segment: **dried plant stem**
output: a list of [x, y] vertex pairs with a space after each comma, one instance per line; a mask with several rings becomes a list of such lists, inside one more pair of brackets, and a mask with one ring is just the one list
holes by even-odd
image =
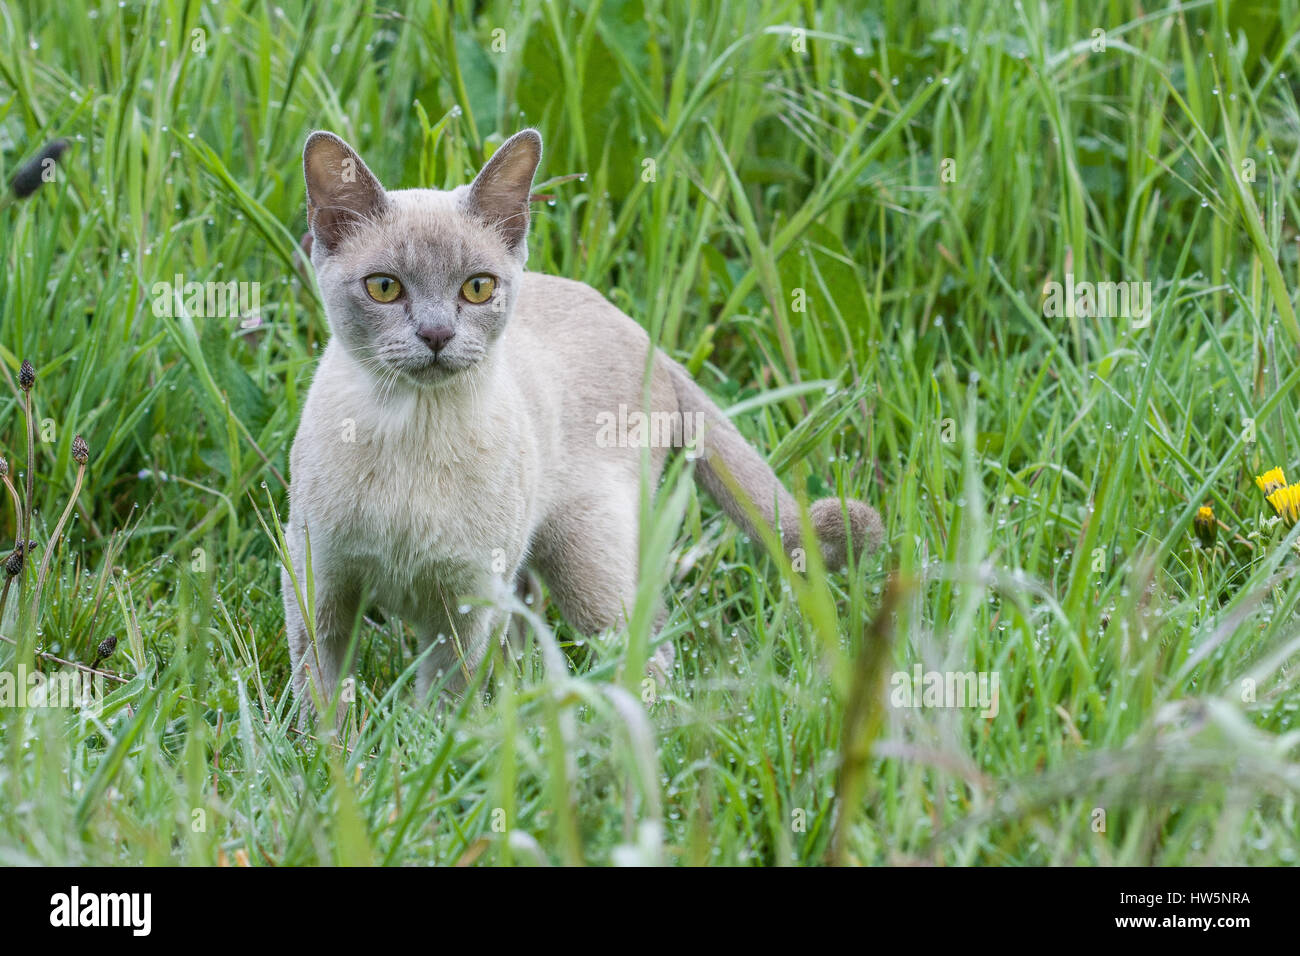
[[[116, 672], [100, 669], [96, 666], [90, 666], [83, 663], [61, 657], [49, 652], [41, 650], [34, 650], [33, 656], [71, 667], [86, 673], [98, 675], [121, 684], [129, 683], [130, 679]], [[15, 647], [19, 646], [19, 641], [0, 633], [0, 641]]]
[[17, 538], [21, 530], [22, 517], [23, 511], [20, 499], [17, 490], [7, 472], [3, 477], [3, 481], [9, 492], [14, 507], [15, 519], [15, 537]]
[[[8, 463], [0, 457], [0, 476], [9, 492], [14, 509], [15, 533], [16, 537], [21, 534], [22, 526], [23, 507], [17, 490], [10, 476]], [[13, 577], [6, 573], [3, 587], [0, 591], [0, 621], [2, 621]], [[16, 542], [16, 548], [25, 548], [24, 542], [20, 540]]]
[[909, 589], [897, 576], [890, 576], [879, 607], [872, 621], [866, 626], [862, 644], [853, 663], [853, 674], [845, 704], [840, 748], [841, 762], [836, 787], [837, 816], [832, 826], [831, 842], [827, 852], [827, 862], [839, 867], [850, 863], [849, 834], [861, 805], [872, 748], [882, 724], [885, 674], [891, 651], [893, 633], [891, 629], [894, 611]]
[[52, 557], [67, 520], [74, 507], [83, 483], [86, 467], [84, 462], [79, 464], [73, 491], [71, 496], [61, 515], [45, 548], [37, 577], [35, 592], [31, 606], [33, 620], [37, 619], [41, 594]]
[[13, 579], [14, 578], [6, 574], [3, 586], [0, 590], [0, 622], [2, 622], [5, 609], [7, 605], [8, 598]]

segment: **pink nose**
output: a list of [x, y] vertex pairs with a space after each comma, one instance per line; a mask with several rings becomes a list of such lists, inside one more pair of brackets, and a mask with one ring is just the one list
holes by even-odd
[[438, 324], [423, 324], [417, 330], [418, 337], [435, 353], [440, 352], [452, 338], [455, 333], [450, 326]]

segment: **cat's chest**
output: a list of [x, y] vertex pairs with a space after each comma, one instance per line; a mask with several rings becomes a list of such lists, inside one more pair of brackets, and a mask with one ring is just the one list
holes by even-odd
[[441, 564], [490, 563], [495, 548], [513, 548], [518, 539], [527, 535], [529, 500], [534, 492], [526, 461], [498, 443], [483, 444], [480, 436], [467, 435], [456, 438], [454, 447], [437, 447], [427, 435], [416, 439], [360, 442], [336, 473], [336, 484], [348, 483], [350, 493], [340, 496], [328, 519], [334, 546], [386, 569], [431, 567]]
[[367, 380], [348, 367], [334, 349], [326, 355], [310, 393], [293, 451], [293, 517], [306, 523], [312, 548], [326, 563], [359, 572], [389, 590], [408, 588], [433, 576], [487, 574], [504, 562], [513, 567], [525, 550], [537, 515], [544, 509], [539, 448], [516, 389], [509, 380], [482, 378], [454, 390], [379, 403]]

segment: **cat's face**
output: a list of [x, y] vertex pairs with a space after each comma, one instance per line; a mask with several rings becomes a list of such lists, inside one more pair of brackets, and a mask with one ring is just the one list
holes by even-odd
[[313, 261], [332, 332], [354, 357], [383, 383], [402, 382], [419, 387], [448, 383], [488, 355], [510, 316], [524, 270], [530, 191], [542, 148], [538, 132], [524, 129], [501, 146], [472, 183], [447, 192], [429, 189], [386, 191], [353, 150], [333, 133], [315, 132], [308, 138], [304, 152]]

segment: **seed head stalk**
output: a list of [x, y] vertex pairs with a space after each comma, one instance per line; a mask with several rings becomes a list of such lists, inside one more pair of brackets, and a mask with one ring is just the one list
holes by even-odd
[[72, 447], [72, 456], [78, 467], [73, 491], [44, 550], [36, 582], [36, 586], [31, 608], [32, 620], [38, 620], [41, 593], [48, 572], [51, 559], [66, 523], [74, 507], [83, 483], [89, 455], [88, 445], [82, 437], [78, 434], [74, 439]]
[[24, 393], [24, 403], [26, 426], [27, 448], [26, 491], [22, 530], [19, 542], [26, 542], [30, 540], [30, 529], [33, 506], [34, 482], [34, 438], [31, 390], [34, 385], [36, 375], [34, 367], [30, 361], [24, 360], [20, 367], [19, 384]]

